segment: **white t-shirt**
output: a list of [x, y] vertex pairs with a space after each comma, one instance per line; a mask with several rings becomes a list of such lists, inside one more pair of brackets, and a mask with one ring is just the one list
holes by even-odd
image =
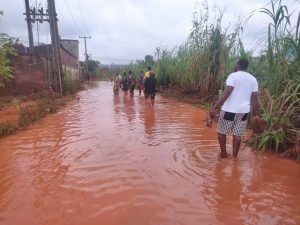
[[250, 104], [251, 96], [252, 92], [258, 92], [258, 83], [255, 77], [248, 73], [244, 71], [240, 71], [232, 73], [228, 76], [228, 77], [226, 81], [226, 85], [234, 87], [233, 91], [232, 92], [228, 98], [224, 103], [222, 107], [222, 110], [227, 112], [238, 113], [246, 113], [250, 112]]

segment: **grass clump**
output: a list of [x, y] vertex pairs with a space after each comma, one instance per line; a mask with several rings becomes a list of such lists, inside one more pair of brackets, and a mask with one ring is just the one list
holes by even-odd
[[18, 127], [16, 123], [14, 122], [3, 122], [5, 123], [0, 123], [0, 137], [3, 136], [9, 135], [15, 133], [18, 129]]
[[255, 149], [263, 150], [263, 151], [267, 150], [272, 149], [277, 153], [283, 153], [288, 150], [296, 147], [299, 145], [300, 133], [299, 115], [300, 115], [300, 83], [289, 82], [286, 87], [285, 91], [279, 95], [271, 95], [268, 90], [264, 90], [262, 94], [262, 118], [265, 123], [264, 133], [257, 134], [250, 140]]
[[20, 107], [18, 124], [20, 128], [25, 128], [29, 126], [32, 123], [44, 117], [48, 114], [57, 112], [57, 111], [59, 107], [64, 105], [62, 101], [54, 99], [48, 98], [43, 98], [45, 99], [40, 99], [38, 100], [36, 105], [27, 105], [21, 108]]
[[261, 68], [255, 72], [260, 73], [259, 79], [263, 89], [261, 95], [261, 115], [266, 124], [266, 128], [264, 132], [260, 134], [256, 134], [250, 141], [253, 145], [255, 149], [262, 150], [271, 150], [284, 156], [292, 156], [300, 159], [300, 152], [294, 149], [299, 149], [300, 131], [300, 76], [299, 78], [300, 70], [300, 12], [298, 16], [297, 24], [293, 27], [290, 21], [291, 14], [289, 12], [287, 6], [282, 4], [281, 0], [278, 1], [272, 0], [270, 9], [264, 7], [259, 11], [269, 16], [271, 21], [268, 27], [268, 34], [267, 47], [259, 60], [255, 61], [254, 67]]
[[83, 85], [82, 81], [78, 80], [75, 80], [68, 78], [65, 75], [64, 79], [63, 84], [65, 94], [72, 94], [70, 95], [77, 93], [79, 91], [84, 89], [83, 86]]
[[[32, 94], [28, 96], [19, 97], [20, 100], [14, 100], [12, 104], [15, 106], [18, 111], [19, 116], [17, 121], [7, 121], [0, 124], [0, 137], [12, 134], [18, 130], [27, 128], [31, 124], [40, 119], [44, 117], [48, 114], [57, 112], [60, 107], [66, 105], [66, 97], [61, 97], [58, 93], [46, 91], [44, 92]], [[17, 98], [12, 98], [15, 99]], [[18, 103], [14, 104], [13, 103]]]

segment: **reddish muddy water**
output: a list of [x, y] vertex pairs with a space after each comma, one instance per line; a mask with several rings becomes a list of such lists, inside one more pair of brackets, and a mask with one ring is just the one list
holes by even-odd
[[0, 161], [0, 224], [15, 225], [155, 225], [175, 225], [224, 224], [228, 225], [243, 224], [251, 225], [256, 224], [269, 225], [300, 224], [300, 165], [292, 161], [265, 154], [255, 154], [248, 149], [243, 149], [240, 153], [238, 159], [218, 160], [219, 149], [214, 128], [208, 129], [202, 122], [207, 113], [194, 106], [163, 98], [158, 96], [154, 108], [145, 105], [143, 97], [113, 96], [111, 82], [101, 82], [78, 94], [79, 99], [73, 102], [56, 114], [50, 115], [25, 131], [0, 139], [1, 156]]

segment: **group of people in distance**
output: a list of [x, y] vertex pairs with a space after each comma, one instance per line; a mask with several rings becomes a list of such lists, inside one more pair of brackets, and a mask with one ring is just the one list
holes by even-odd
[[139, 92], [140, 97], [142, 93], [143, 90], [144, 92], [145, 100], [151, 99], [151, 105], [154, 105], [156, 86], [157, 85], [155, 75], [150, 66], [149, 66], [147, 71], [144, 74], [144, 71], [140, 71], [138, 78], [136, 78], [135, 74], [131, 71], [128, 72], [128, 76], [126, 72], [123, 73], [123, 76], [117, 73], [113, 79], [114, 84], [113, 85], [113, 89], [114, 95], [119, 95], [119, 90], [121, 90], [126, 96], [130, 91], [130, 97], [134, 97], [134, 91], [137, 85]]
[[118, 95], [119, 93], [120, 88], [124, 93], [126, 95], [128, 94], [128, 90], [130, 92], [130, 96], [132, 96], [134, 95], [134, 91], [136, 84], [136, 80], [134, 75], [132, 71], [128, 71], [128, 76], [126, 72], [123, 73], [123, 76], [122, 76], [117, 73], [113, 79], [114, 84], [113, 89], [114, 95]]

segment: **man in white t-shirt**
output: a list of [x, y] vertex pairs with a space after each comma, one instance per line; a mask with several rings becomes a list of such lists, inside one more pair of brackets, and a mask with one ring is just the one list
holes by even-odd
[[258, 117], [258, 110], [259, 106], [258, 99], [258, 84], [256, 78], [246, 71], [248, 66], [248, 60], [244, 59], [240, 59], [235, 66], [235, 72], [231, 73], [228, 77], [226, 81], [226, 87], [224, 92], [211, 109], [210, 114], [211, 118], [213, 119], [217, 117], [216, 110], [217, 106], [222, 106], [218, 121], [217, 130], [218, 134], [218, 138], [221, 150], [221, 158], [227, 158], [226, 145], [226, 135], [233, 134], [233, 157], [237, 157], [239, 150], [241, 141], [241, 137], [245, 134], [246, 131], [248, 115], [250, 111], [252, 106], [253, 109], [252, 114], [254, 117]]

